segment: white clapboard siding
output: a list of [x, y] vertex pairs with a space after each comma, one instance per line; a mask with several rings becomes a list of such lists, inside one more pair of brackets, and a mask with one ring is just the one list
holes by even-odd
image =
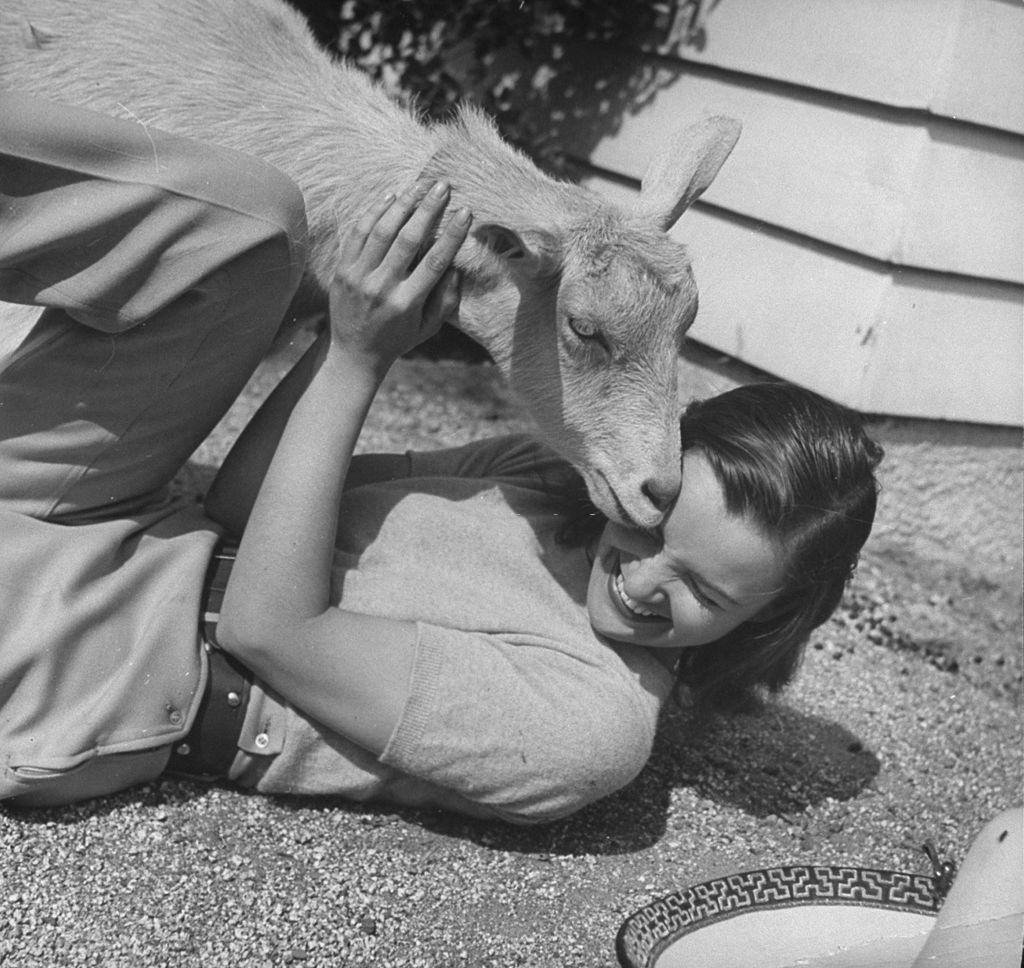
[[709, 5], [706, 30], [697, 41], [679, 47], [676, 54], [685, 59], [892, 106], [915, 108], [945, 117], [1024, 134], [1024, 33], [1020, 25], [1024, 10], [1020, 0], [742, 0], [719, 0]]
[[694, 339], [868, 413], [1010, 425], [1024, 423], [1024, 5], [990, 0], [846, 0], [838, 4], [796, 0], [722, 0], [709, 6], [704, 47], [657, 53], [628, 46], [567, 44], [563, 61], [534, 117], [558, 147], [585, 165], [593, 188], [630, 202], [655, 148], [685, 119], [711, 113], [731, 114], [745, 125], [739, 143], [712, 187], [672, 232], [690, 247], [702, 296]]
[[[734, 116], [743, 122], [743, 137], [704, 198], [720, 207], [882, 260], [914, 267], [1024, 283], [1024, 138], [1000, 131], [960, 125], [945, 119], [914, 121], [904, 111], [863, 102], [849, 102], [753, 77], [696, 70], [681, 64], [661, 64], [649, 84], [652, 92], [640, 110], [623, 112], [612, 135], [595, 137], [593, 115], [569, 111], [558, 132], [563, 145], [593, 144], [586, 160], [600, 168], [638, 180], [664, 134], [687, 116], [704, 112]], [[575, 85], [570, 97], [599, 84], [628, 86], [648, 69], [643, 58], [604, 47], [575, 47], [569, 55]], [[556, 104], [563, 93], [553, 88]]]
[[[765, 231], [709, 206], [699, 206], [684, 215], [671, 232], [690, 249], [700, 293], [700, 310], [690, 338], [864, 412], [985, 423], [1014, 424], [1021, 423], [1022, 377], [1021, 302], [1016, 287], [894, 267], [866, 259], [851, 259], [848, 254], [781, 231]], [[584, 182], [605, 196], [628, 205], [637, 196], [634, 188], [592, 176]]]

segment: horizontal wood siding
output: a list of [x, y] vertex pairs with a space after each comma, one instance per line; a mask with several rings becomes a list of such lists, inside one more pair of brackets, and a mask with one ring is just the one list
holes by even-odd
[[1019, 0], [772, 0], [719, 0], [711, 4], [704, 35], [671, 52], [682, 59], [891, 106], [918, 109], [948, 118], [1024, 134], [1024, 33], [1019, 24], [1024, 11]]
[[1024, 6], [993, 0], [812, 3], [805, 0], [720, 0], [710, 8], [703, 47], [656, 52], [597, 45], [570, 45], [535, 117], [556, 144], [587, 166], [589, 184], [630, 204], [646, 165], [669, 131], [701, 114], [729, 114], [744, 122], [743, 136], [715, 183], [672, 232], [691, 247], [702, 296], [694, 339], [867, 412], [1010, 425], [1024, 422]]
[[627, 88], [645, 74], [651, 93], [642, 108], [617, 118], [614, 133], [600, 134], [592, 113], [568, 111], [558, 127], [559, 141], [568, 146], [592, 145], [586, 159], [598, 168], [639, 180], [667, 130], [704, 111], [736, 117], [744, 123], [742, 138], [704, 199], [720, 207], [885, 261], [932, 270], [1024, 283], [1024, 219], [1010, 200], [1024, 200], [1024, 137], [990, 129], [962, 126], [946, 119], [915, 116], [891, 107], [850, 101], [757, 78], [668, 63], [651, 64], [639, 56], [596, 46], [572, 50], [573, 97], [599, 83]]
[[[683, 216], [671, 233], [689, 247], [700, 292], [700, 310], [690, 338], [867, 413], [1013, 425], [1021, 422], [1020, 402], [1024, 397], [1021, 332], [1022, 302], [1018, 287], [889, 266], [869, 259], [854, 259], [844, 252], [790, 233], [764, 229], [710, 206], [699, 206]], [[607, 197], [629, 205], [637, 192], [621, 183], [592, 176], [584, 182]]]

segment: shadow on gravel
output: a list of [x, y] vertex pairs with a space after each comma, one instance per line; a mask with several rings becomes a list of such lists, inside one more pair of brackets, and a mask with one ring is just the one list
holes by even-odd
[[799, 812], [828, 798], [847, 801], [863, 790], [879, 774], [880, 762], [852, 732], [837, 723], [777, 704], [757, 715], [722, 718], [711, 723], [701, 722], [685, 710], [673, 709], [667, 715], [650, 769], [656, 771], [665, 770], [672, 786], [689, 785], [701, 797], [738, 808], [757, 817]]
[[640, 775], [627, 788], [565, 820], [540, 827], [526, 828], [421, 815], [414, 819], [440, 834], [467, 838], [490, 848], [525, 853], [576, 854], [617, 854], [638, 851], [653, 845], [665, 834], [673, 791], [688, 787], [700, 798], [737, 808], [758, 818], [799, 813], [827, 798], [847, 800], [861, 792], [879, 773], [880, 761], [855, 735], [839, 724], [774, 704], [759, 714], [703, 721], [684, 709], [671, 708], [665, 714], [652, 757]]
[[[635, 781], [623, 790], [560, 822], [520, 828], [495, 821], [474, 820], [433, 810], [390, 809], [384, 805], [358, 805], [335, 798], [287, 797], [268, 798], [285, 814], [344, 812], [358, 829], [372, 829], [381, 844], [392, 834], [408, 848], [417, 838], [437, 849], [436, 837], [468, 841], [492, 849], [530, 855], [625, 854], [649, 848], [666, 834], [674, 791], [688, 789], [709, 803], [731, 806], [759, 818], [797, 813], [829, 797], [842, 800], [854, 797], [879, 774], [879, 761], [852, 733], [834, 722], [800, 713], [783, 705], [772, 705], [760, 714], [707, 721], [675, 706], [666, 711], [651, 760]], [[109, 797], [58, 808], [10, 811], [21, 822], [65, 825], [102, 817], [125, 807], [140, 806], [153, 810], [152, 816], [174, 828], [179, 811], [211, 789], [206, 784], [165, 779]], [[243, 801], [226, 798], [223, 810], [237, 811]], [[238, 797], [256, 796], [238, 791]]]

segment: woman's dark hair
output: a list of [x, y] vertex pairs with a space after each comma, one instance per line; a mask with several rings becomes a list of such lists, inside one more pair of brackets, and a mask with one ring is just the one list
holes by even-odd
[[[683, 651], [677, 678], [690, 689], [698, 706], [706, 710], [734, 710], [749, 706], [761, 687], [775, 693], [794, 678], [811, 632], [827, 620], [836, 609], [873, 524], [878, 488], [874, 473], [883, 455], [882, 448], [867, 436], [856, 414], [805, 389], [782, 383], [759, 383], [741, 387], [689, 405], [681, 418], [682, 451], [701, 450], [723, 488], [727, 511], [747, 518], [786, 552], [786, 570], [783, 588], [765, 615], [744, 623], [718, 641]], [[592, 534], [604, 526], [600, 517], [583, 526]]]

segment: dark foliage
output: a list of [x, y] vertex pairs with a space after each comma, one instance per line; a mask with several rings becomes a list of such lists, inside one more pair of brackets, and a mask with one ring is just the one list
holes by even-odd
[[567, 42], [672, 44], [696, 31], [703, 3], [693, 0], [548, 0], [290, 0], [306, 16], [321, 42], [383, 83], [398, 98], [413, 103], [427, 119], [444, 120], [461, 101], [474, 100], [496, 119], [505, 137], [550, 168], [559, 169], [560, 161], [549, 147], [545, 133], [530, 121], [526, 107], [543, 98], [549, 82], [559, 74]]

